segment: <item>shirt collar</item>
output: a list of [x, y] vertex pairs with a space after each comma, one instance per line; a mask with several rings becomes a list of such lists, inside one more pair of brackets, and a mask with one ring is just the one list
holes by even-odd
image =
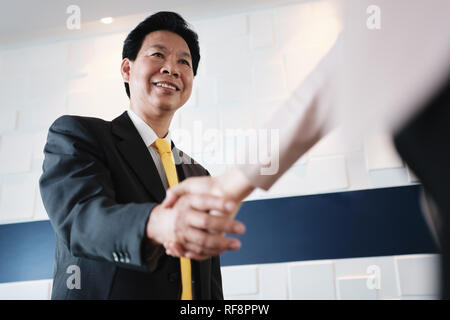
[[[139, 117], [133, 110], [129, 109], [128, 108], [127, 112], [130, 118], [147, 147], [150, 147], [158, 138], [158, 137], [152, 128]], [[166, 140], [171, 146], [171, 139], [170, 130], [165, 137], [162, 139]]]

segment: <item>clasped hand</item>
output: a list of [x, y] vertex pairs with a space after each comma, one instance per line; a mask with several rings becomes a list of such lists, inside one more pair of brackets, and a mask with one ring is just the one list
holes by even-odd
[[[164, 244], [167, 254], [177, 257], [182, 256], [197, 260], [203, 260], [212, 256], [216, 256], [227, 250], [237, 250], [242, 246], [238, 239], [226, 237], [226, 233], [239, 235], [245, 233], [245, 226], [240, 222], [232, 220], [239, 208], [239, 203], [226, 196], [215, 179], [210, 177], [197, 177], [188, 179], [185, 184], [169, 189], [164, 202], [153, 209], [147, 224], [147, 236], [157, 244]], [[221, 213], [217, 215], [210, 214], [211, 210]]]

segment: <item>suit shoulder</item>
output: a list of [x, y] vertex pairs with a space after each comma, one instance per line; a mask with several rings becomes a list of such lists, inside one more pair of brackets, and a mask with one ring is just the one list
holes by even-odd
[[89, 127], [93, 125], [106, 125], [111, 122], [109, 122], [102, 119], [91, 117], [78, 116], [70, 115], [63, 115], [56, 119], [51, 126], [51, 128], [62, 128], [60, 129], [67, 128], [69, 129], [73, 127], [84, 126], [85, 126]]

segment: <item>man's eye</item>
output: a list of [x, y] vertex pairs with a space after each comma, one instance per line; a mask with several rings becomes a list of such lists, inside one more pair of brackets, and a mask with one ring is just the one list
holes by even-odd
[[163, 58], [164, 57], [163, 54], [162, 54], [158, 52], [154, 53], [153, 52], [152, 56], [157, 56], [155, 57]]
[[179, 61], [181, 62], [181, 63], [186, 65], [189, 66], [190, 66], [190, 63], [186, 60], [183, 59]]

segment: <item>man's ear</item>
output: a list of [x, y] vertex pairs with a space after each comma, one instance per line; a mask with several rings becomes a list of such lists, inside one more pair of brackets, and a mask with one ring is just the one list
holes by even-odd
[[121, 64], [121, 71], [122, 77], [124, 82], [128, 83], [130, 78], [130, 71], [132, 63], [128, 58], [124, 58]]

